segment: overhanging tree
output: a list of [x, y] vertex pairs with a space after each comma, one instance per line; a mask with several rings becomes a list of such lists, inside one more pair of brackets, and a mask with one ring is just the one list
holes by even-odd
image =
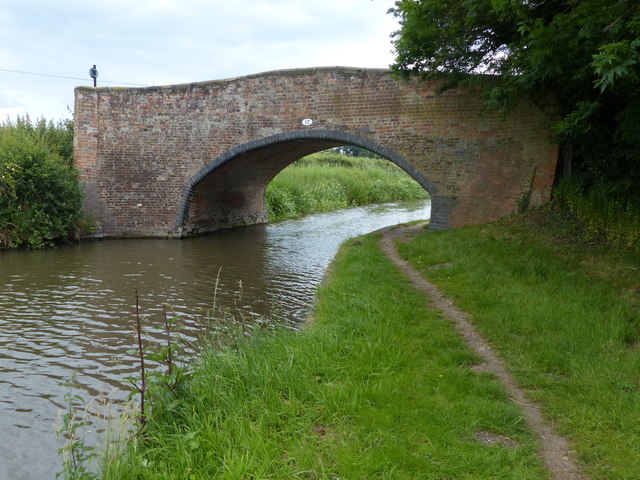
[[482, 85], [488, 107], [508, 109], [522, 93], [540, 101], [550, 95], [556, 98], [562, 118], [553, 128], [568, 152], [574, 152], [580, 170], [588, 176], [590, 182], [614, 182], [617, 188], [629, 192], [638, 189], [640, 178], [640, 3], [636, 0], [399, 0], [389, 12], [399, 19], [400, 29], [393, 34], [397, 58], [391, 68], [401, 75], [420, 74], [427, 78], [440, 79], [442, 89], [463, 85]]

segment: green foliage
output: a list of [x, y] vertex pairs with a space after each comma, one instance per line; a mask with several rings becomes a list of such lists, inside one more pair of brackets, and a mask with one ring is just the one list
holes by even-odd
[[186, 340], [174, 332], [179, 323], [179, 317], [175, 314], [169, 315], [170, 306], [164, 306], [163, 311], [163, 325], [155, 328], [164, 332], [166, 344], [159, 348], [148, 346], [144, 348], [145, 359], [160, 367], [147, 372], [147, 391], [150, 407], [156, 419], [163, 415], [175, 411], [180, 405], [184, 390], [192, 374], [192, 369], [186, 362], [188, 356], [184, 353]]
[[65, 438], [65, 444], [59, 451], [62, 461], [62, 471], [56, 474], [56, 479], [61, 478], [65, 480], [94, 480], [99, 477], [91, 470], [91, 465], [97, 456], [94, 448], [86, 443], [82, 435], [83, 429], [91, 424], [87, 417], [87, 406], [83, 397], [78, 394], [74, 393], [80, 386], [74, 376], [65, 384], [70, 390], [65, 396], [67, 403], [67, 411], [61, 414], [60, 423], [56, 432], [59, 438]]
[[[153, 413], [154, 418], [159, 419], [168, 412], [174, 412], [181, 403], [180, 399], [186, 384], [191, 376], [191, 369], [183, 363], [183, 348], [185, 341], [180, 335], [176, 335], [174, 330], [180, 318], [174, 314], [169, 316], [170, 305], [163, 306], [163, 324], [156, 329], [162, 330], [165, 336], [166, 344], [159, 348], [155, 345], [146, 345], [143, 339], [143, 331], [142, 316], [140, 312], [140, 298], [136, 288], [135, 297], [135, 329], [138, 348], [130, 350], [129, 354], [138, 357], [139, 365], [139, 377], [133, 376], [127, 379], [133, 387], [130, 397], [138, 395], [139, 413], [136, 424], [138, 428], [138, 436], [143, 437], [146, 431], [148, 416]], [[149, 369], [150, 364], [161, 368]]]
[[554, 191], [554, 206], [557, 211], [549, 214], [564, 214], [569, 217], [574, 228], [580, 230], [575, 232], [585, 241], [594, 241], [620, 245], [640, 249], [640, 191], [636, 191], [634, 195], [620, 195], [626, 188], [608, 184], [589, 185], [579, 177], [561, 182]]
[[620, 83], [627, 83], [635, 85], [638, 80], [638, 73], [635, 66], [640, 62], [640, 38], [636, 38], [632, 40], [628, 39], [618, 42], [611, 43], [603, 45], [599, 48], [600, 52], [593, 57], [594, 59], [593, 63], [597, 77], [595, 84], [603, 92], [616, 88], [620, 88]]
[[18, 118], [16, 123], [7, 122], [0, 125], [0, 248], [26, 246], [30, 248], [39, 248], [52, 243], [55, 238], [67, 239], [74, 235], [81, 216], [82, 193], [77, 181], [77, 172], [71, 167], [73, 130], [69, 122], [54, 125], [41, 120], [32, 125], [28, 118]]
[[268, 186], [266, 197], [269, 220], [279, 220], [298, 217], [309, 213], [322, 212], [375, 203], [427, 198], [428, 194], [422, 187], [398, 167], [387, 160], [364, 157], [356, 158], [330, 152], [321, 152], [301, 159], [278, 174]]
[[365, 155], [362, 152], [357, 155], [350, 155], [338, 152], [332, 149], [315, 153], [302, 158], [295, 162], [292, 166], [304, 166], [308, 167], [315, 166], [333, 166], [354, 169], [379, 169], [397, 173], [402, 173], [401, 169], [391, 162], [373, 154]]
[[636, 183], [640, 181], [640, 6], [636, 0], [581, 0], [528, 1], [500, 0], [399, 0], [390, 12], [400, 20], [401, 28], [394, 34], [397, 57], [393, 69], [402, 74], [418, 72], [427, 77], [442, 79], [442, 89], [458, 85], [483, 85], [488, 106], [506, 108], [513, 105], [520, 95], [527, 94], [535, 100], [545, 102], [550, 95], [557, 101], [562, 119], [554, 129], [562, 141], [572, 141], [575, 156], [582, 161], [581, 168], [594, 178], [617, 179], [630, 176]]

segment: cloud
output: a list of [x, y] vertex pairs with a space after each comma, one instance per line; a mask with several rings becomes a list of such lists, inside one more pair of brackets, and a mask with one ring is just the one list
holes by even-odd
[[14, 109], [23, 108], [27, 105], [19, 101], [16, 95], [11, 92], [2, 92], [0, 95], [0, 109]]
[[389, 35], [395, 28], [395, 20], [385, 12], [394, 4], [393, 0], [162, 0], [56, 0], [5, 0], [0, 7], [0, 58], [0, 68], [46, 73], [82, 78], [78, 81], [12, 74], [0, 72], [0, 92], [10, 92], [15, 102], [26, 98], [25, 106], [46, 115], [45, 107], [65, 115], [67, 105], [73, 104], [73, 86], [92, 84], [87, 71], [95, 63], [99, 71], [98, 83], [104, 86], [107, 81], [153, 85], [221, 79], [276, 69], [337, 65], [367, 67], [386, 67], [392, 60]]

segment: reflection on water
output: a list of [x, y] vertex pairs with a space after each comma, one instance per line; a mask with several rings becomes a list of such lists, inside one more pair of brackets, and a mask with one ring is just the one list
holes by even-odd
[[94, 241], [47, 251], [0, 253], [0, 465], [0, 478], [9, 480], [26, 479], [53, 479], [59, 470], [54, 425], [57, 412], [64, 407], [65, 381], [75, 372], [87, 398], [116, 387], [123, 388], [123, 380], [134, 373], [135, 359], [126, 352], [133, 347], [133, 307], [137, 288], [146, 325], [160, 324], [163, 304], [171, 304], [184, 321], [184, 334], [195, 337], [202, 324], [200, 313], [211, 306], [217, 282], [217, 303], [231, 309], [242, 308], [254, 315], [267, 315], [274, 310], [294, 327], [300, 325], [308, 314], [315, 290], [340, 243], [346, 239], [389, 225], [429, 217], [430, 203], [421, 201], [358, 208], [278, 223], [231, 230], [185, 240], [157, 239]]

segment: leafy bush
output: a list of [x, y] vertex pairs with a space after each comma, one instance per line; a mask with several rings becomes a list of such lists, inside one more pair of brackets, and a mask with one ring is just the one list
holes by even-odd
[[27, 246], [31, 248], [41, 248], [52, 243], [55, 238], [67, 239], [73, 236], [81, 217], [82, 193], [77, 180], [77, 172], [70, 166], [72, 155], [72, 132], [68, 123], [57, 126], [42, 120], [32, 125], [27, 116], [25, 120], [20, 118], [16, 123], [6, 122], [0, 126], [0, 248]]
[[554, 191], [554, 200], [556, 208], [568, 215], [579, 225], [581, 230], [580, 234], [587, 240], [594, 241], [602, 241], [614, 244], [621, 244], [628, 247], [640, 247], [640, 194], [630, 195], [626, 191], [610, 183], [593, 185], [580, 178], [574, 178], [559, 184]]

